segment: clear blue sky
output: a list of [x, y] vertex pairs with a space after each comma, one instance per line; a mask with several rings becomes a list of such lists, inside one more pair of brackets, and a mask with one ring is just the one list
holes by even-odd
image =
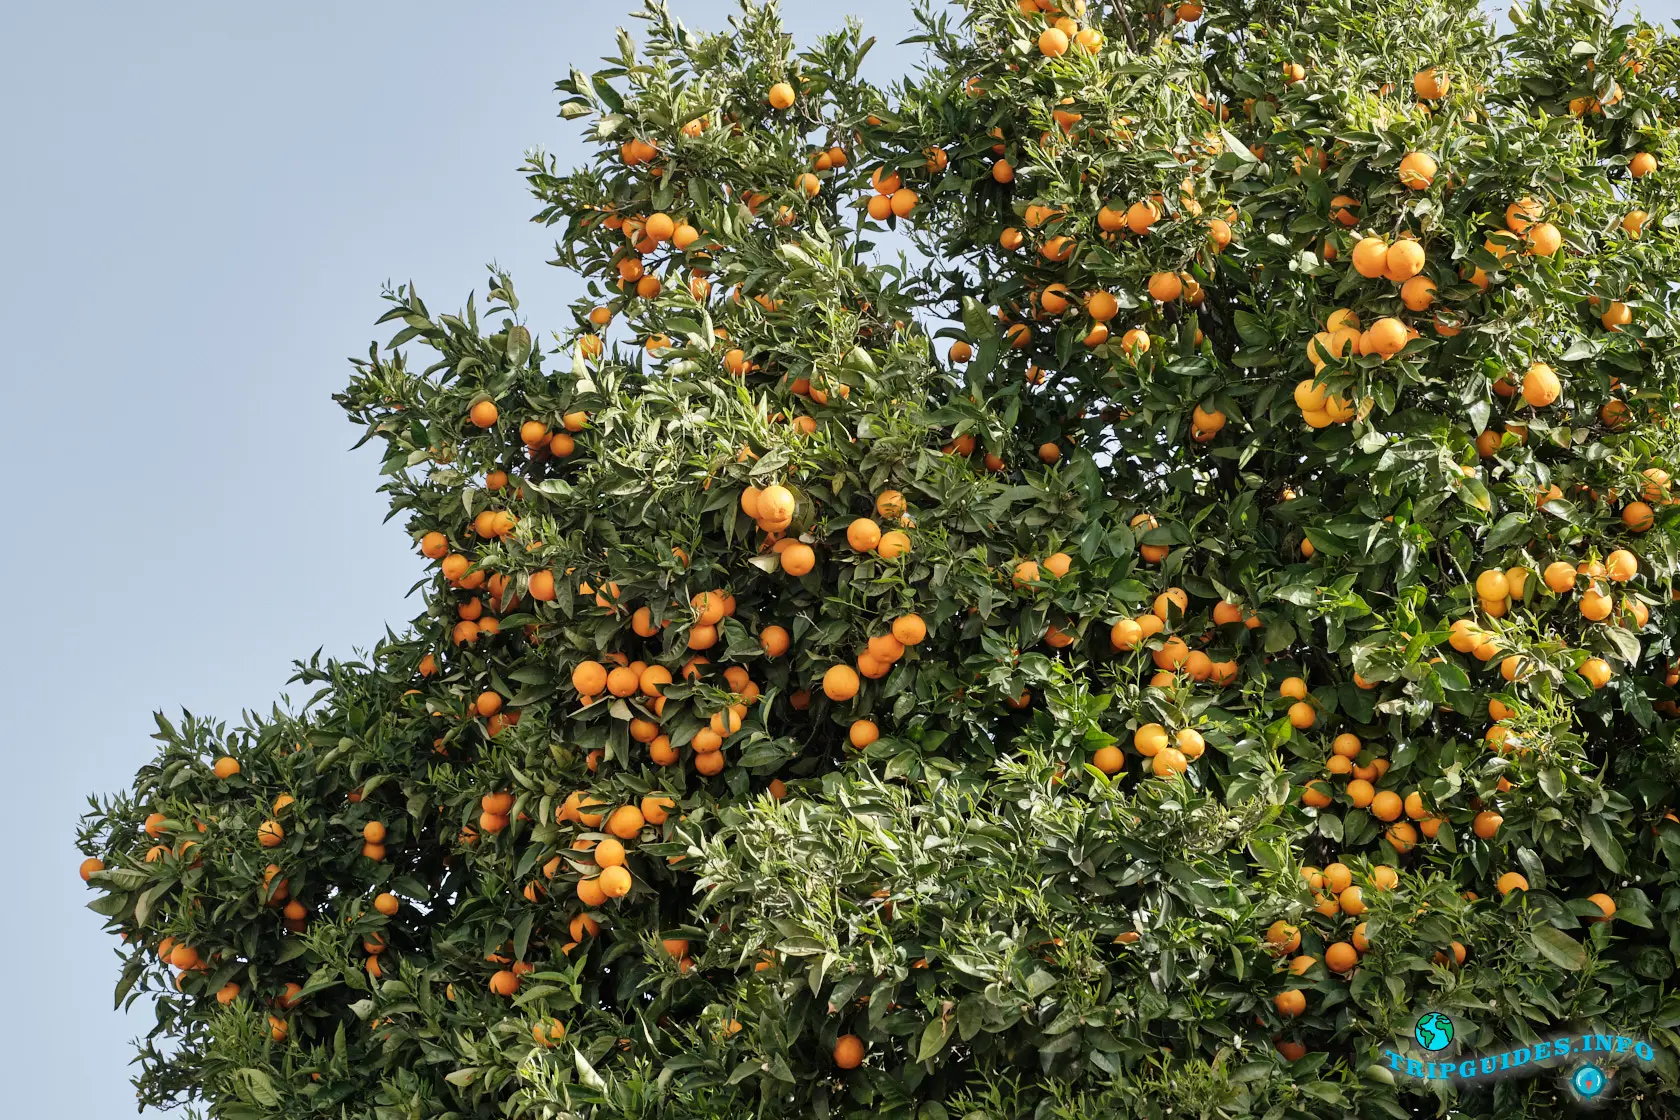
[[[528, 221], [535, 207], [517, 170], [529, 146], [581, 161], [580, 125], [559, 121], [552, 86], [573, 61], [592, 69], [639, 0], [481, 3], [303, 2], [271, 6], [179, 0], [157, 6], [47, 0], [0, 5], [0, 151], [0, 302], [4, 379], [16, 422], [4, 443], [12, 580], [4, 657], [6, 775], [0, 786], [0, 826], [13, 853], [0, 875], [10, 917], [0, 924], [0, 957], [9, 963], [0, 1047], [9, 1116], [119, 1117], [133, 1111], [129, 1041], [149, 1025], [149, 1010], [125, 1019], [111, 1011], [118, 965], [75, 871], [74, 826], [89, 793], [121, 790], [151, 752], [154, 709], [237, 719], [279, 697], [293, 657], [365, 648], [416, 610], [403, 595], [421, 570], [397, 523], [385, 524], [374, 450], [346, 451], [357, 433], [329, 398], [374, 337], [382, 282], [413, 280], [434, 310], [455, 310], [494, 260], [512, 271], [533, 327], [555, 326], [573, 288], [549, 266], [554, 233]], [[856, 13], [884, 40], [870, 67], [879, 79], [911, 52], [886, 49], [910, 31], [907, 7], [895, 0], [792, 1], [788, 18], [802, 41]], [[677, 0], [673, 7], [691, 27], [719, 28], [732, 5], [721, 0]]]
[[[7, 727], [0, 819], [10, 856], [0, 877], [10, 916], [0, 926], [0, 957], [10, 964], [0, 1040], [8, 1114], [113, 1118], [133, 1108], [127, 1061], [149, 1017], [112, 1014], [116, 961], [75, 873], [74, 824], [88, 793], [120, 790], [151, 752], [154, 708], [227, 718], [276, 699], [295, 656], [351, 653], [414, 612], [402, 595], [421, 570], [397, 525], [384, 525], [374, 452], [346, 453], [354, 432], [328, 397], [345, 383], [347, 356], [366, 352], [382, 282], [413, 280], [435, 310], [454, 310], [493, 259], [512, 271], [534, 327], [552, 326], [571, 287], [545, 260], [553, 237], [527, 220], [534, 208], [516, 171], [528, 146], [579, 159], [578, 128], [556, 119], [552, 81], [610, 50], [615, 19], [576, 11], [629, 12], [632, 3], [301, 2], [267, 6], [184, 0], [158, 5], [39, 0], [0, 8], [0, 151], [0, 311], [5, 382], [15, 421], [3, 448], [13, 577], [2, 653]], [[802, 40], [855, 12], [883, 42], [869, 62], [876, 78], [892, 76], [913, 54], [891, 46], [911, 29], [902, 0], [787, 0], [790, 21]], [[673, 0], [691, 26], [718, 27], [732, 6], [724, 0]], [[1644, 10], [1672, 19], [1680, 0], [1653, 0]]]

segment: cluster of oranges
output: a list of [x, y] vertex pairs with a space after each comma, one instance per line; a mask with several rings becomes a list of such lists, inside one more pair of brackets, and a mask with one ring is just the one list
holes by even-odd
[[[1390, 760], [1369, 748], [1355, 734], [1344, 732], [1334, 738], [1325, 769], [1333, 778], [1348, 780], [1343, 793], [1353, 807], [1366, 810], [1386, 827], [1384, 837], [1398, 853], [1405, 854], [1417, 845], [1420, 833], [1427, 839], [1436, 839], [1446, 820], [1427, 806], [1420, 791], [1402, 792], [1376, 788], [1390, 769]], [[1321, 810], [1330, 806], [1334, 800], [1329, 786], [1320, 779], [1306, 784], [1300, 800], [1308, 807]], [[1305, 685], [1299, 678], [1291, 678], [1284, 683], [1285, 696], [1305, 695]], [[1291, 711], [1291, 722], [1297, 727], [1294, 708], [1304, 702], [1297, 700]]]
[[[1239, 677], [1239, 664], [1233, 660], [1215, 662], [1203, 650], [1191, 648], [1182, 636], [1173, 633], [1150, 653], [1157, 670], [1149, 682], [1153, 687], [1171, 687], [1180, 671], [1198, 683], [1210, 681], [1223, 687], [1234, 685]], [[1171, 587], [1157, 596], [1150, 610], [1133, 618], [1122, 618], [1111, 625], [1109, 637], [1114, 652], [1130, 652], [1164, 632], [1170, 623], [1175, 626], [1189, 608], [1189, 596], [1183, 588]], [[1240, 622], [1250, 629], [1259, 629], [1263, 624], [1257, 615], [1232, 602], [1220, 601], [1212, 611], [1213, 623], [1222, 626]]]
[[[1595, 623], [1608, 619], [1616, 609], [1614, 601], [1601, 584], [1629, 583], [1639, 571], [1637, 556], [1625, 549], [1615, 549], [1603, 559], [1572, 564], [1562, 559], [1549, 563], [1539, 577], [1549, 590], [1561, 597], [1579, 591], [1576, 606], [1583, 619]], [[1505, 653], [1499, 667], [1504, 680], [1515, 684], [1527, 673], [1522, 656], [1506, 652], [1502, 638], [1470, 618], [1455, 620], [1450, 627], [1449, 642], [1453, 649], [1487, 663]], [[1505, 617], [1515, 601], [1525, 597], [1531, 572], [1522, 566], [1507, 569], [1487, 568], [1477, 575], [1473, 585], [1481, 612], [1491, 618]], [[1596, 690], [1605, 687], [1613, 677], [1612, 665], [1601, 657], [1588, 657], [1577, 667], [1580, 673]], [[1649, 622], [1649, 609], [1639, 597], [1630, 593], [1622, 598], [1622, 617], [1637, 631]], [[1488, 739], [1497, 745], [1507, 744], [1502, 724], [1508, 713], [1495, 713], [1495, 729], [1490, 729]]]
[[[666, 700], [662, 689], [674, 681], [671, 670], [662, 665], [629, 660], [628, 655], [615, 653], [607, 655], [613, 669], [594, 659], [581, 660], [572, 670], [571, 683], [585, 708], [605, 695], [622, 700], [638, 697], [653, 719], [639, 714], [631, 716], [629, 729], [631, 739], [648, 747], [650, 760], [661, 766], [675, 765], [680, 755], [657, 721], [665, 714]], [[751, 706], [759, 700], [761, 690], [742, 667], [730, 666], [724, 673], [734, 698], [727, 707], [710, 715], [710, 724], [697, 730], [690, 742], [697, 771], [708, 777], [721, 772], [726, 763], [722, 748], [726, 739], [739, 732]], [[714, 591], [695, 595], [696, 621], [690, 631], [691, 649], [708, 649], [717, 643], [717, 624], [733, 612], [733, 597]], [[685, 680], [697, 679], [707, 659], [698, 652], [690, 656], [680, 670]], [[650, 624], [641, 607], [635, 624], [639, 633]], [[695, 630], [701, 631], [700, 646], [692, 644]], [[589, 760], [591, 770], [599, 763], [598, 755]]]
[[1051, 23], [1037, 36], [1037, 47], [1045, 58], [1060, 58], [1074, 48], [1093, 55], [1100, 51], [1104, 40], [1102, 32], [1094, 27], [1082, 27], [1074, 14], [1063, 14], [1065, 8], [1082, 12], [1083, 4], [1068, 3], [1063, 0], [1017, 0], [1019, 11], [1027, 17], [1041, 17]]
[[[913, 213], [919, 201], [919, 197], [915, 191], [903, 186], [898, 172], [889, 172], [884, 168], [876, 168], [871, 177], [871, 185], [876, 193], [868, 200], [867, 207], [870, 217], [877, 220], [885, 220], [890, 217], [907, 218]], [[930, 149], [939, 156], [929, 155], [929, 166], [943, 166], [947, 158], [942, 149]]]
[[[1151, 722], [1139, 726], [1133, 733], [1133, 746], [1140, 756], [1149, 760], [1150, 771], [1157, 777], [1168, 778], [1184, 772], [1190, 763], [1201, 757], [1207, 747], [1203, 735], [1194, 728], [1184, 727], [1172, 734], [1163, 724]], [[1091, 762], [1105, 774], [1116, 774], [1123, 766], [1123, 754], [1117, 746], [1110, 745], [1097, 749]]]
[[[591, 912], [630, 894], [636, 882], [627, 862], [636, 844], [656, 835], [677, 805], [672, 798], [658, 794], [644, 795], [638, 804], [622, 804], [611, 808], [585, 790], [573, 791], [554, 812], [556, 825], [575, 831], [565, 855], [554, 855], [541, 866], [540, 877], [527, 882], [521, 894], [534, 904], [548, 894], [556, 876], [569, 869], [577, 875], [572, 891], [584, 909], [574, 914], [566, 925], [571, 939], [560, 946], [562, 954], [570, 954], [587, 938], [599, 934], [601, 926]], [[522, 977], [535, 968], [529, 962], [512, 960], [508, 949], [488, 955], [488, 962], [506, 966], [495, 971], [487, 983], [492, 994], [510, 998], [518, 992]], [[505, 791], [484, 795], [480, 827], [489, 833], [505, 828], [514, 797]], [[539, 1045], [551, 1045], [564, 1037], [565, 1027], [557, 1021], [538, 1024], [533, 1033]], [[665, 941], [685, 973], [692, 963], [687, 956], [688, 941]]]
[[[831, 666], [824, 672], [821, 682], [822, 691], [831, 701], [844, 702], [856, 696], [861, 684], [860, 678], [882, 679], [904, 654], [907, 648], [918, 644], [925, 639], [927, 632], [925, 621], [917, 614], [909, 613], [894, 619], [886, 633], [874, 635], [867, 640], [866, 647], [857, 654], [854, 667], [842, 663]], [[860, 730], [854, 726], [851, 740], [854, 746], [861, 747], [869, 745], [858, 741]]]

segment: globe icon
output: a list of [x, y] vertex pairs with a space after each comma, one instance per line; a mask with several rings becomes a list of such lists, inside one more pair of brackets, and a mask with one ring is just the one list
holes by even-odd
[[1419, 1045], [1427, 1051], [1434, 1052], [1445, 1049], [1453, 1040], [1455, 1032], [1453, 1022], [1447, 1015], [1437, 1012], [1430, 1012], [1419, 1018], [1414, 1030], [1414, 1036]]

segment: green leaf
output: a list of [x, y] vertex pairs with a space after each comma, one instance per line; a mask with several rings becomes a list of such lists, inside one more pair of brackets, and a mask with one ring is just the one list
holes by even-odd
[[263, 1107], [274, 1108], [279, 1106], [280, 1098], [269, 1075], [262, 1070], [250, 1067], [243, 1067], [234, 1071], [233, 1076], [236, 1091], [240, 1096], [250, 1100]]
[[606, 1082], [585, 1057], [580, 1049], [573, 1047], [574, 1063], [580, 1082], [586, 1087], [599, 1092], [605, 1092], [607, 1088]]
[[942, 1050], [950, 1034], [951, 1028], [951, 1020], [942, 1017], [931, 1021], [926, 1025], [921, 1037], [916, 1060], [920, 1062], [930, 1061]]
[[1582, 834], [1591, 848], [1609, 870], [1621, 874], [1625, 869], [1625, 854], [1620, 844], [1610, 831], [1603, 817], [1589, 811], [1578, 818]]
[[134, 911], [135, 921], [138, 926], [145, 927], [148, 923], [157, 902], [172, 883], [165, 882], [157, 884], [142, 893], [136, 901]]
[[1582, 945], [1565, 933], [1549, 925], [1539, 925], [1532, 930], [1531, 937], [1540, 953], [1559, 967], [1572, 971], [1577, 971], [1586, 966], [1587, 955]]

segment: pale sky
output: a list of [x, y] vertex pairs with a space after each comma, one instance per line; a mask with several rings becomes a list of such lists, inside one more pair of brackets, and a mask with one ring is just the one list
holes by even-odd
[[[630, 0], [480, 3], [303, 0], [268, 6], [189, 0], [153, 5], [73, 0], [21, 0], [0, 6], [0, 325], [5, 383], [19, 422], [3, 446], [13, 592], [0, 681], [10, 719], [0, 819], [12, 856], [0, 874], [10, 918], [0, 925], [0, 958], [10, 963], [0, 1045], [8, 1115], [110, 1118], [134, 1108], [128, 1061], [150, 1011], [125, 1018], [111, 1011], [118, 962], [75, 870], [74, 826], [89, 793], [120, 791], [152, 753], [153, 710], [237, 720], [279, 698], [293, 658], [365, 648], [417, 611], [403, 595], [422, 570], [398, 523], [384, 524], [375, 448], [346, 453], [357, 432], [330, 399], [374, 338], [382, 282], [413, 280], [434, 311], [456, 310], [493, 260], [510, 270], [533, 328], [552, 328], [573, 288], [548, 260], [555, 233], [528, 222], [535, 208], [517, 171], [527, 147], [544, 146], [568, 165], [581, 159], [580, 126], [559, 121], [552, 86], [574, 61], [586, 69], [611, 48], [615, 18], [578, 12], [630, 12]], [[909, 4], [895, 0], [787, 0], [789, 21], [802, 43], [854, 12], [882, 42], [868, 61], [873, 78], [886, 80], [916, 55], [893, 44], [911, 31]], [[734, 5], [723, 0], [672, 0], [690, 26], [717, 28]], [[1673, 19], [1680, 0], [1654, 0], [1644, 10]]]

